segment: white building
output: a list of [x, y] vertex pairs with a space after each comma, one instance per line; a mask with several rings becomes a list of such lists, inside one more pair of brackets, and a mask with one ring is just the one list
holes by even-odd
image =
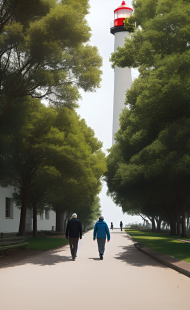
[[[0, 187], [0, 233], [17, 233], [19, 228], [20, 216], [20, 211], [16, 206], [13, 200], [13, 196], [14, 189], [13, 187], [9, 187], [5, 188]], [[56, 221], [56, 216], [55, 212], [51, 210], [48, 210], [43, 213], [42, 214], [37, 216], [37, 229], [38, 231], [43, 230], [52, 230], [52, 226], [55, 231]], [[32, 231], [33, 223], [32, 215], [32, 211], [28, 210], [27, 211], [26, 220], [26, 224], [25, 229], [27, 232]]]
[[[113, 118], [113, 129], [112, 144], [115, 144], [114, 135], [118, 130], [119, 128], [119, 116], [124, 108], [125, 107], [124, 103], [127, 89], [131, 88], [132, 81], [131, 68], [120, 68], [115, 65], [114, 72], [114, 95]], [[114, 21], [112, 21], [111, 26], [110, 32], [115, 36], [114, 51], [115, 52], [119, 46], [124, 46], [125, 38], [130, 36], [129, 32], [126, 31], [123, 26], [123, 21], [128, 18], [132, 15], [133, 9], [129, 6], [125, 4], [125, 1], [122, 1], [122, 3], [114, 12]]]

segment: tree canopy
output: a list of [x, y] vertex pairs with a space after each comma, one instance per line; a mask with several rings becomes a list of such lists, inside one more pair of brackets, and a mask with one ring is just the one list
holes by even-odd
[[190, 63], [189, 38], [190, 1], [176, 1], [164, 0], [160, 1], [148, 0], [143, 1], [139, 0], [134, 2], [135, 11], [133, 17], [138, 27], [130, 39], [126, 39], [125, 47], [120, 47], [112, 56], [113, 66], [117, 65], [123, 67], [138, 67], [140, 75], [133, 83], [131, 89], [127, 91], [126, 102], [127, 107], [120, 116], [120, 129], [115, 136], [117, 142], [111, 149], [107, 160], [108, 168], [106, 175], [109, 191], [117, 203], [122, 206], [124, 211], [148, 216], [152, 221], [161, 219], [167, 221], [171, 228], [171, 233], [175, 234], [177, 228], [179, 234], [179, 224], [182, 220], [183, 235], [185, 238], [185, 216], [189, 211], [189, 189], [190, 185], [189, 154], [190, 109], [189, 104], [189, 75]]
[[6, 135], [6, 142], [2, 134], [2, 145], [4, 150], [1, 157], [1, 184], [9, 184], [14, 186], [17, 194], [17, 202], [20, 198], [21, 210], [20, 235], [24, 230], [26, 209], [30, 201], [35, 201], [36, 205], [46, 205], [55, 210], [73, 212], [78, 208], [81, 214], [83, 209], [85, 213], [93, 206], [95, 197], [99, 192], [101, 188], [101, 183], [100, 179], [106, 169], [105, 162], [105, 156], [101, 149], [103, 144], [95, 138], [93, 130], [86, 125], [85, 121], [80, 119], [76, 112], [66, 107], [60, 110], [45, 106], [35, 99], [30, 99], [27, 105], [30, 112], [23, 125], [18, 127], [8, 135]]
[[76, 106], [79, 95], [78, 89], [81, 88], [87, 91], [94, 91], [100, 84], [100, 80], [102, 59], [99, 55], [97, 48], [93, 47], [88, 44], [91, 34], [91, 30], [87, 23], [85, 17], [88, 12], [89, 4], [87, 0], [67, 0], [57, 3], [57, 0], [31, 0], [29, 3], [23, 0], [1, 0], [0, 3], [0, 104], [0, 122], [2, 121], [10, 106], [15, 101], [19, 106], [20, 100], [14, 101], [23, 97], [30, 96], [34, 98], [45, 98], [51, 102], [54, 106], [68, 106], [72, 107]]

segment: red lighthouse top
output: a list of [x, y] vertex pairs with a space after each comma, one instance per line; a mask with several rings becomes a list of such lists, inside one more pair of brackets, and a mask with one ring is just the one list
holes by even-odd
[[122, 3], [119, 7], [114, 10], [114, 21], [115, 27], [119, 26], [123, 26], [123, 21], [126, 19], [124, 18], [129, 18], [132, 14], [133, 10], [130, 6], [126, 5], [125, 1], [122, 1]]

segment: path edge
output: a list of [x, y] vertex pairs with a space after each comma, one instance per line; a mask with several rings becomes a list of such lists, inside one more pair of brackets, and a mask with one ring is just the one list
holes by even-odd
[[190, 263], [184, 262], [186, 261], [179, 260], [171, 256], [164, 254], [158, 252], [144, 246], [142, 247], [141, 248], [140, 244], [127, 233], [128, 236], [131, 240], [136, 248], [143, 253], [149, 256], [155, 260], [168, 267], [173, 269], [178, 272], [190, 278]]
[[[134, 243], [134, 246], [140, 251], [154, 259], [159, 262], [168, 267], [173, 269], [190, 278], [190, 264], [184, 261], [178, 260], [167, 255], [154, 251], [149, 248], [143, 247], [144, 248], [139, 247], [138, 243]], [[179, 265], [184, 265], [185, 268], [178, 266]], [[173, 260], [176, 262], [171, 262], [171, 260]]]

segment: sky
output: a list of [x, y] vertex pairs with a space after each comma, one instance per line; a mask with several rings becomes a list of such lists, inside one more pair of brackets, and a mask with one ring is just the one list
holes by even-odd
[[[103, 142], [103, 147], [105, 151], [111, 147], [112, 143], [112, 132], [113, 110], [113, 100], [114, 78], [114, 71], [111, 67], [109, 59], [114, 49], [114, 36], [110, 32], [110, 23], [114, 18], [114, 10], [121, 5], [122, 0], [90, 0], [91, 9], [90, 13], [87, 17], [88, 22], [92, 30], [91, 45], [98, 47], [99, 52], [103, 59], [103, 65], [102, 70], [103, 72], [101, 86], [97, 91], [92, 93], [88, 92], [86, 93], [81, 91], [82, 98], [79, 103], [80, 107], [77, 111], [80, 116], [86, 120], [87, 125], [91, 127], [95, 132], [96, 137]], [[125, 226], [127, 223], [143, 222], [139, 216], [130, 216], [122, 212], [121, 208], [115, 205], [110, 197], [107, 196], [107, 187], [105, 183], [100, 194], [102, 214], [109, 225], [113, 221], [114, 227], [118, 227], [121, 220]], [[136, 70], [132, 70], [132, 78], [134, 79], [138, 74]], [[131, 5], [131, 0], [126, 0], [126, 4]]]

